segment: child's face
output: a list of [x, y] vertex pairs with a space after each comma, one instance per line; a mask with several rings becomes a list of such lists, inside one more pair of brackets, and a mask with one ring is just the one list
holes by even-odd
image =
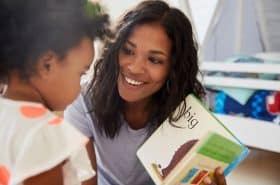
[[94, 55], [94, 51], [93, 44], [92, 40], [88, 38], [83, 38], [77, 46], [69, 50], [63, 58], [53, 57], [46, 62], [49, 66], [48, 70], [39, 71], [40, 76], [36, 76], [32, 78], [33, 83], [39, 91], [45, 102], [51, 109], [56, 110], [62, 110], [76, 98], [80, 92], [80, 81], [81, 77], [89, 68], [93, 60]]
[[120, 71], [118, 79], [118, 90], [121, 97], [123, 99], [127, 102], [144, 102], [149, 100], [153, 94], [157, 92], [164, 84], [167, 78], [169, 72], [170, 64], [171, 41], [169, 39], [161, 25], [154, 23], [147, 23], [149, 24], [136, 25], [133, 31], [120, 51], [119, 56], [119, 61]]

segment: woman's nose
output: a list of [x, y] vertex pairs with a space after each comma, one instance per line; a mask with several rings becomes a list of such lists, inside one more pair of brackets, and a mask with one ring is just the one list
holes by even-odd
[[143, 58], [141, 57], [135, 57], [128, 66], [129, 71], [132, 73], [136, 74], [140, 74], [145, 72], [145, 62]]

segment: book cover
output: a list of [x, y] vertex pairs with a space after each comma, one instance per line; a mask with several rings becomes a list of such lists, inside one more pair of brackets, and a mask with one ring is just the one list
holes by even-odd
[[239, 141], [239, 139], [234, 136], [232, 132], [223, 125], [194, 95], [191, 94], [186, 97], [186, 112], [180, 119], [175, 122], [171, 122], [167, 119], [145, 142], [137, 151], [137, 156], [155, 183], [157, 185], [199, 185], [205, 176], [212, 175], [215, 168], [219, 166], [224, 170], [224, 175], [226, 176], [247, 156], [249, 152], [248, 148]]

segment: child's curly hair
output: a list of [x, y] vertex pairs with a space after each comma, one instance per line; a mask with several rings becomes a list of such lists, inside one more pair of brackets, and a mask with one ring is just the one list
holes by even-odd
[[109, 23], [108, 17], [104, 12], [99, 4], [90, 4], [86, 1], [72, 0], [63, 1], [51, 0], [1, 0], [0, 5], [0, 83], [7, 79], [10, 72], [16, 70], [20, 74], [23, 79], [28, 79], [31, 73], [36, 71], [35, 66], [38, 57], [43, 53], [47, 51], [54, 51], [58, 56], [62, 57], [85, 36], [95, 39], [97, 37], [103, 38], [103, 36], [110, 30], [108, 29]]

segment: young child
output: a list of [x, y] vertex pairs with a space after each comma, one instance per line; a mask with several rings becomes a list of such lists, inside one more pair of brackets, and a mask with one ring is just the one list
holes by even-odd
[[[151, 179], [137, 158], [136, 152], [139, 147], [162, 122], [168, 118], [175, 120], [182, 116], [184, 109], [177, 116], [173, 113], [176, 108], [190, 92], [201, 98], [204, 94], [204, 89], [197, 79], [198, 69], [197, 47], [194, 41], [192, 27], [189, 20], [180, 10], [168, 6], [164, 1], [143, 1], [137, 6], [126, 13], [117, 25], [114, 38], [106, 44], [102, 57], [96, 64], [93, 78], [91, 83], [72, 105], [68, 107], [64, 116], [69, 120], [80, 130], [92, 140], [88, 145], [88, 149], [93, 165], [97, 171], [98, 185], [113, 185], [117, 184], [128, 185], [147, 185], [152, 184]], [[210, 178], [205, 179], [206, 184], [226, 185], [225, 179], [220, 170], [216, 170], [215, 178], [211, 183]]]
[[107, 17], [100, 12], [93, 16], [87, 15], [85, 9], [87, 5], [85, 1], [75, 0], [60, 1], [54, 0], [1, 0], [0, 5], [0, 89], [1, 94], [0, 101], [0, 185], [63, 185], [92, 184], [94, 172], [89, 161], [85, 146], [88, 139], [63, 119], [53, 114], [50, 110], [62, 110], [77, 97], [80, 91], [80, 78], [91, 64], [94, 56], [93, 39], [102, 35], [107, 25]]

